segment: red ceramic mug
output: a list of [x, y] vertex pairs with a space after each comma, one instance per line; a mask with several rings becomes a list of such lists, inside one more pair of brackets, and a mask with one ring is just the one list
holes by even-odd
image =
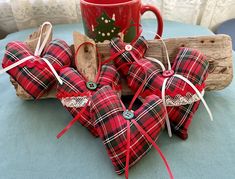
[[148, 11], [152, 11], [156, 16], [158, 24], [157, 34], [161, 37], [163, 30], [163, 21], [161, 15], [159, 11], [156, 7], [149, 5], [142, 5], [140, 0], [80, 0], [81, 11], [82, 15], [85, 34], [97, 42], [102, 42], [105, 40], [109, 40], [118, 35], [118, 33], [126, 29], [127, 29], [125, 34], [124, 41], [127, 42], [131, 42], [140, 31], [140, 21], [141, 15]]

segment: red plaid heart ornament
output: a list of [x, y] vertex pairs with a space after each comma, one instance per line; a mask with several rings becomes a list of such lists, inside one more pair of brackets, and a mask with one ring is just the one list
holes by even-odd
[[[144, 80], [146, 74], [147, 72], [147, 80], [144, 91], [140, 95], [144, 98], [150, 94], [155, 94], [162, 97], [168, 112], [169, 119], [174, 132], [178, 135], [183, 139], [186, 139], [188, 136], [188, 128], [190, 124], [194, 114], [199, 106], [201, 99], [205, 106], [212, 120], [212, 115], [207, 105], [202, 96], [204, 92], [205, 85], [205, 81], [208, 75], [208, 70], [209, 64], [204, 55], [197, 50], [193, 49], [185, 48], [180, 48], [179, 52], [177, 56], [174, 61], [173, 67], [166, 70], [164, 66], [160, 62], [155, 60], [157, 63], [157, 65], [152, 63], [153, 58], [147, 58], [150, 60], [143, 59], [139, 60], [138, 64], [135, 62], [130, 68], [127, 78], [128, 84], [130, 88], [134, 91], [138, 90], [138, 88]], [[139, 66], [140, 65], [145, 68], [144, 72]], [[168, 131], [170, 131], [169, 126], [168, 124]]]
[[108, 63], [109, 61], [113, 61], [116, 67], [118, 68], [121, 66], [123, 67], [119, 70], [122, 75], [126, 76], [128, 72], [129, 68], [129, 66], [125, 65], [124, 64], [133, 62], [135, 57], [136, 58], [139, 59], [143, 57], [148, 47], [148, 46], [147, 42], [143, 36], [141, 36], [135, 41], [133, 41], [129, 44], [127, 44], [120, 39], [122, 38], [116, 37], [118, 38], [113, 38], [110, 43], [111, 47], [111, 58], [104, 62], [102, 63]]
[[159, 96], [162, 96], [162, 89], [164, 81], [168, 78], [168, 79], [165, 85], [166, 101], [167, 106], [178, 106], [186, 104], [190, 104], [193, 102], [200, 100], [195, 91], [190, 85], [177, 76], [180, 75], [187, 79], [197, 88], [200, 93], [204, 90], [205, 86], [205, 81], [208, 75], [208, 70], [209, 64], [204, 55], [195, 49], [184, 48], [180, 48], [179, 52], [177, 56], [174, 61], [173, 67], [169, 70], [162, 69], [159, 64], [155, 65], [150, 60], [153, 58], [143, 59], [139, 60], [138, 65], [136, 62], [132, 64], [128, 73], [127, 79], [129, 85], [133, 91], [136, 91], [142, 83], [145, 77], [145, 72], [140, 68], [139, 64], [144, 67], [148, 75], [147, 82], [145, 86], [145, 91], [140, 95], [147, 96], [153, 93]]
[[[92, 133], [96, 137], [98, 136], [97, 132], [94, 126], [94, 122], [90, 119], [90, 111], [89, 100], [92, 95], [99, 89], [103, 86], [108, 85], [113, 86], [115, 89], [120, 90], [119, 82], [120, 78], [119, 74], [113, 65], [103, 65], [99, 77], [97, 78], [97, 82], [93, 83], [86, 80], [87, 79], [74, 69], [69, 67], [65, 68], [60, 71], [60, 75], [63, 82], [63, 86], [58, 84], [57, 89], [57, 98], [61, 100], [62, 103], [71, 114], [74, 118], [64, 130], [57, 136], [58, 138], [62, 136], [77, 120]], [[96, 86], [96, 88], [92, 88], [92, 84]]]
[[98, 91], [92, 96], [91, 105], [91, 117], [97, 129], [99, 136], [103, 141], [103, 143], [110, 158], [117, 174], [122, 174], [124, 171], [128, 179], [128, 173], [129, 167], [131, 167], [141, 159], [150, 150], [152, 146], [158, 151], [164, 162], [171, 177], [174, 178], [172, 174], [165, 158], [155, 142], [158, 138], [160, 133], [165, 125], [166, 116], [166, 112], [161, 99], [155, 95], [147, 96], [141, 107], [135, 111], [128, 109], [127, 111], [116, 92], [109, 86], [105, 86]]
[[[33, 55], [33, 54], [26, 45], [25, 43], [19, 42], [10, 42], [6, 48], [6, 53], [3, 59], [2, 66], [3, 68], [7, 68], [9, 66], [14, 64], [22, 59], [33, 56], [35, 57], [31, 58], [25, 62], [10, 70], [8, 72], [22, 87], [26, 91], [30, 94], [33, 98], [38, 99], [44, 94], [50, 90], [55, 84], [56, 80], [54, 75], [52, 71], [47, 64], [41, 57], [37, 57]], [[42, 56], [43, 58], [47, 59], [56, 70], [57, 71], [62, 68], [66, 66], [70, 66], [71, 60], [71, 54], [69, 46], [64, 41], [58, 40], [53, 40], [45, 50]]]
[[[70, 66], [72, 53], [71, 54], [70, 48], [65, 41], [59, 40], [54, 40], [50, 42], [48, 46], [44, 49], [47, 40], [49, 36], [49, 30], [48, 33], [41, 45], [41, 37], [40, 35], [36, 50], [34, 53], [29, 49], [25, 43], [21, 42], [11, 42], [7, 44], [6, 49], [5, 55], [2, 62], [2, 67], [4, 68], [0, 73], [6, 72], [10, 74], [21, 86], [24, 90], [28, 92], [33, 98], [38, 99], [44, 94], [50, 90], [55, 84], [57, 78], [60, 83], [61, 81], [56, 71], [59, 71], [62, 67]], [[52, 24], [45, 22], [41, 29], [41, 34], [44, 25], [50, 25]]]
[[[113, 60], [115, 64], [123, 66], [123, 73], [127, 78], [129, 86], [134, 93], [143, 83], [146, 73], [147, 77], [145, 88], [141, 95], [143, 97], [153, 94], [163, 97], [163, 102], [168, 111], [171, 122], [171, 124], [167, 116], [167, 125], [169, 136], [171, 136], [171, 125], [175, 133], [185, 140], [188, 136], [188, 129], [194, 114], [198, 108], [201, 99], [202, 100], [212, 120], [213, 119], [212, 115], [207, 105], [202, 96], [204, 94], [205, 82], [208, 74], [207, 70], [208, 66], [208, 62], [206, 61], [205, 56], [196, 50], [194, 50], [185, 48], [185, 50], [181, 49], [176, 59], [172, 69], [171, 68], [171, 64], [169, 60], [169, 56], [164, 41], [159, 37], [165, 47], [168, 63], [168, 70], [166, 70], [163, 64], [159, 61], [150, 57], [146, 60], [140, 59], [143, 57], [148, 46], [146, 41], [139, 41], [145, 43], [140, 43], [140, 50], [138, 53], [138, 48], [133, 47], [133, 42], [128, 45], [122, 42], [120, 38], [113, 39], [111, 42], [112, 54], [112, 58], [109, 59]], [[152, 60], [159, 65], [153, 65], [150, 61]], [[126, 64], [131, 64], [134, 63], [131, 68]], [[186, 49], [189, 51], [186, 53]]]
[[[96, 137], [98, 136], [97, 132], [94, 126], [94, 121], [91, 120], [90, 115], [90, 100], [93, 94], [99, 89], [103, 86], [108, 85], [112, 86], [115, 90], [120, 90], [120, 83], [119, 85], [120, 78], [119, 74], [113, 65], [103, 65], [102, 67], [101, 61], [101, 57], [99, 53], [98, 54], [98, 71], [94, 80], [94, 82], [87, 79], [81, 72], [77, 71], [72, 68], [66, 68], [61, 70], [60, 73], [63, 83], [62, 85], [57, 85], [57, 98], [61, 100], [62, 104], [67, 108], [74, 118], [70, 122], [57, 136], [58, 139], [67, 132], [76, 121], [78, 121], [85, 127]], [[75, 59], [76, 59], [81, 47], [84, 45], [91, 45], [97, 47], [93, 43], [89, 42], [85, 42], [81, 44], [76, 48]], [[96, 51], [98, 51], [96, 47]]]

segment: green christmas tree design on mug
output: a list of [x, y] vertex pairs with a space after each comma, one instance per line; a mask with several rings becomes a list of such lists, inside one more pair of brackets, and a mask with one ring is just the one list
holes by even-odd
[[93, 38], [95, 41], [96, 42], [103, 42], [105, 40], [110, 40], [114, 37], [117, 36], [120, 31], [120, 28], [114, 25], [115, 23], [115, 14], [113, 14], [112, 18], [110, 18], [104, 13], [102, 13], [100, 17], [97, 20], [98, 25], [95, 28], [93, 24], [92, 27]]
[[[98, 42], [102, 42], [105, 40], [110, 40], [114, 37], [117, 37], [119, 32], [121, 31], [121, 28], [115, 25], [115, 14], [112, 15], [112, 18], [110, 18], [107, 14], [103, 12], [100, 17], [96, 18], [97, 24], [95, 27], [92, 23], [91, 28], [92, 29], [88, 28], [88, 24], [84, 21], [83, 21], [85, 28], [86, 26], [85, 30], [86, 34], [94, 40], [95, 40], [96, 44]], [[130, 42], [133, 40], [136, 35], [136, 25], [135, 25], [133, 20], [132, 20], [129, 25], [129, 28], [126, 30], [124, 38], [124, 41], [129, 43]]]

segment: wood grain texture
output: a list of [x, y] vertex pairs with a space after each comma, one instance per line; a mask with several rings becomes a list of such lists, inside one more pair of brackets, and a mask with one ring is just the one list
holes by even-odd
[[[33, 97], [24, 90], [14, 79], [10, 77], [10, 80], [16, 91], [16, 95], [20, 98], [24, 100], [33, 100]], [[49, 92], [45, 94], [39, 99], [42, 99], [55, 98], [56, 92], [55, 88], [51, 89], [53, 90], [47, 91]]]
[[[214, 35], [210, 36], [191, 37], [177, 38], [172, 38], [164, 40], [167, 46], [169, 56], [172, 62], [176, 56], [180, 47], [184, 47], [193, 48], [197, 49], [206, 55], [208, 60], [210, 64], [209, 69], [209, 75], [206, 81], [206, 90], [208, 91], [221, 90], [228, 86], [231, 82], [233, 78], [232, 44], [230, 36], [225, 35]], [[161, 61], [166, 65], [167, 64], [164, 51], [162, 44], [159, 40], [153, 40], [149, 42], [149, 47], [146, 53], [146, 56], [157, 58]], [[109, 58], [110, 54], [110, 47], [108, 42], [104, 42], [106, 43], [101, 43], [97, 44], [98, 50], [101, 55], [102, 60]], [[132, 94], [130, 90], [125, 83], [125, 80], [123, 80], [123, 88], [122, 95], [128, 95]], [[89, 76], [92, 76], [96, 74], [96, 70], [91, 70]], [[22, 93], [17, 92], [19, 97], [24, 97], [26, 96]], [[83, 66], [78, 67], [83, 69]], [[52, 96], [47, 96], [49, 97], [53, 97], [53, 93]]]
[[[184, 47], [193, 48], [197, 49], [206, 55], [207, 59], [210, 63], [209, 68], [209, 75], [206, 81], [206, 90], [208, 91], [217, 90], [221, 90], [228, 86], [231, 82], [233, 78], [233, 71], [232, 44], [231, 37], [227, 35], [221, 35], [203, 36], [195, 37], [173, 38], [165, 39], [164, 41], [166, 44], [171, 62], [173, 62], [177, 54], [180, 47]], [[149, 42], [149, 47], [146, 53], [146, 56], [153, 57], [163, 62], [166, 67], [167, 63], [165, 54], [164, 49], [160, 40], [153, 40]], [[109, 57], [110, 47], [108, 44], [98, 44], [98, 48], [100, 53], [101, 53], [103, 58], [106, 59]], [[123, 94], [131, 94], [125, 83], [123, 89]]]
[[[74, 56], [75, 61], [75, 65], [79, 72], [80, 72], [90, 81], [94, 81], [97, 71], [97, 66], [96, 49], [95, 42], [91, 39], [84, 35], [78, 32], [74, 32], [73, 34], [74, 42], [74, 51], [76, 52], [79, 46], [81, 47], [80, 48], [76, 56]], [[93, 44], [94, 44], [94, 46], [87, 44], [82, 45], [85, 42], [89, 42]], [[80, 46], [81, 44], [82, 46]]]
[[[29, 35], [25, 42], [32, 52], [34, 52], [36, 48], [40, 35], [40, 33], [42, 26], [41, 26], [37, 29], [38, 30]], [[50, 27], [49, 25], [45, 25], [43, 29], [42, 30], [42, 34], [41, 41], [42, 43], [47, 33], [48, 30], [49, 32]], [[52, 28], [49, 36], [49, 37], [47, 41], [46, 46], [48, 46], [48, 45], [52, 40], [53, 32]]]

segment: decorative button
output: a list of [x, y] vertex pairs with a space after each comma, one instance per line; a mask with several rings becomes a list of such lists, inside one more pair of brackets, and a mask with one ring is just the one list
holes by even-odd
[[134, 114], [133, 111], [132, 111], [127, 110], [123, 112], [123, 117], [128, 120], [132, 120], [130, 119], [134, 118]]
[[172, 70], [167, 70], [163, 72], [163, 76], [166, 77], [170, 77], [174, 75], [174, 71]]
[[131, 51], [132, 49], [132, 45], [126, 45], [125, 48], [126, 51]]
[[86, 87], [90, 90], [95, 90], [97, 88], [97, 84], [91, 81], [90, 81], [86, 83]]

